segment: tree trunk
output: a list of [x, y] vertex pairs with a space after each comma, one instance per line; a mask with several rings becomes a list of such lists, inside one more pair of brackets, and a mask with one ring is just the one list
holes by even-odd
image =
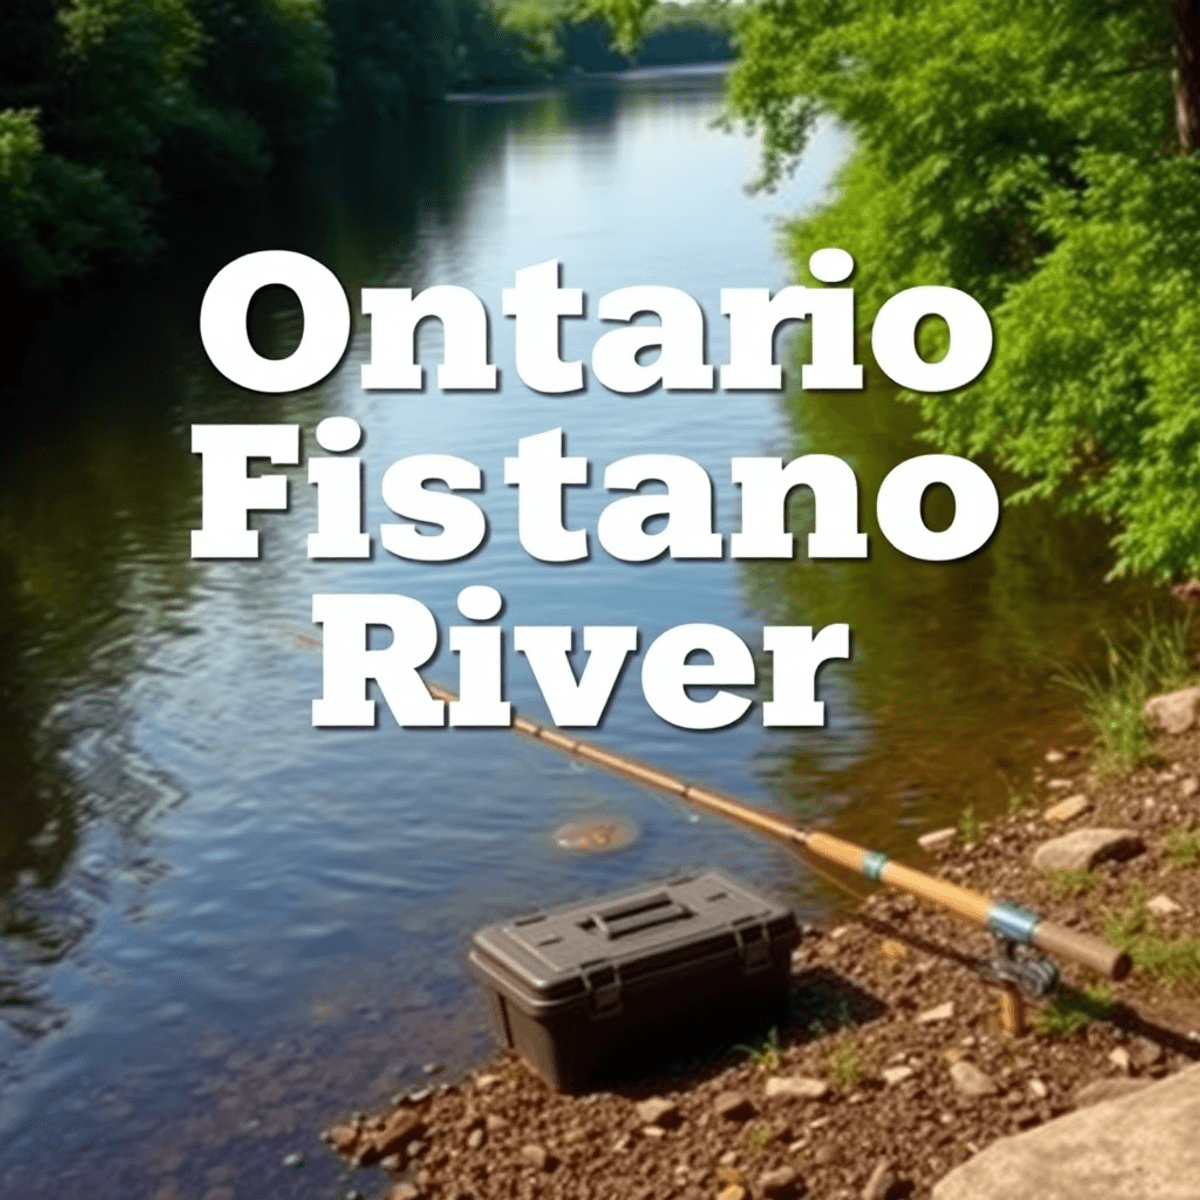
[[1175, 79], [1176, 125], [1180, 146], [1187, 154], [1200, 148], [1200, 0], [1173, 0], [1176, 41], [1176, 74]]

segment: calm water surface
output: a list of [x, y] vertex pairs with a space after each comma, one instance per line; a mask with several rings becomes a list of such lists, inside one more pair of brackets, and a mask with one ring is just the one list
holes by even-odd
[[[889, 468], [918, 450], [910, 415], [879, 389], [859, 396], [535, 394], [519, 384], [499, 295], [518, 269], [553, 257], [590, 298], [632, 283], [674, 284], [695, 296], [709, 313], [711, 361], [725, 358], [718, 288], [786, 283], [777, 222], [823, 197], [848, 147], [835, 129], [820, 131], [788, 186], [772, 196], [747, 196], [758, 153], [753, 140], [715, 130], [721, 78], [709, 71], [638, 75], [526, 96], [459, 100], [412, 132], [348, 138], [262, 196], [214, 207], [215, 235], [178, 238], [170, 261], [142, 282], [52, 313], [23, 357], [17, 403], [37, 421], [6, 461], [0, 492], [0, 743], [4, 806], [0, 837], [1, 1191], [59, 1197], [333, 1196], [347, 1184], [314, 1135], [330, 1116], [415, 1082], [429, 1060], [459, 1071], [488, 1050], [483, 1008], [462, 964], [469, 931], [496, 918], [711, 862], [784, 895], [808, 917], [828, 914], [835, 899], [776, 848], [493, 730], [400, 731], [385, 715], [377, 730], [312, 730], [309, 703], [321, 690], [310, 612], [313, 592], [397, 592], [420, 598], [448, 625], [461, 587], [488, 582], [506, 597], [505, 624], [637, 624], [642, 643], [685, 621], [722, 623], [758, 646], [762, 624], [851, 622], [856, 655], [822, 674], [828, 729], [764, 732], [758, 715], [719, 733], [686, 733], [653, 716], [630, 669], [597, 736], [613, 745], [800, 819], [909, 854], [915, 834], [975, 801], [984, 811], [1020, 785], [1048, 739], [1073, 736], [1068, 696], [1047, 684], [1056, 663], [1076, 659], [1132, 598], [1100, 584], [1105, 546], [1100, 531], [1014, 508], [986, 552], [955, 566], [916, 564], [888, 550], [871, 522], [875, 486]], [[553, 566], [532, 561], [517, 543], [515, 496], [502, 477], [518, 438], [558, 427], [592, 464], [592, 486], [570, 490], [569, 522], [595, 530], [604, 463], [625, 455], [665, 451], [698, 459], [716, 481], [718, 528], [737, 528], [729, 456], [823, 451], [845, 456], [858, 470], [873, 557], [857, 563], [616, 562], [595, 545], [589, 561]], [[316, 390], [279, 399], [242, 394], [207, 365], [196, 334], [199, 299], [214, 270], [238, 254], [271, 246], [303, 250], [331, 266], [346, 287], [462, 284], [488, 304], [503, 390], [493, 395], [365, 394], [356, 383], [368, 347], [362, 321], [343, 367]], [[311, 431], [328, 414], [351, 414], [364, 426], [369, 529], [386, 519], [377, 483], [391, 461], [416, 451], [459, 454], [484, 468], [490, 541], [470, 560], [435, 567], [379, 555], [365, 563], [313, 563], [303, 553], [315, 506], [301, 469], [292, 472], [292, 511], [255, 517], [266, 547], [261, 562], [196, 562], [187, 555], [201, 490], [188, 439], [192, 422], [291, 421]], [[634, 822], [639, 836], [618, 854], [570, 857], [550, 841], [556, 826], [598, 814]], [[258, 344], [284, 354], [298, 336], [299, 316], [286, 297], [266, 292], [252, 314]], [[520, 659], [508, 664], [509, 698], [535, 716], [546, 712]], [[599, 325], [569, 321], [563, 357], [586, 356]], [[429, 676], [456, 682], [456, 659], [443, 650]], [[292, 1150], [308, 1156], [303, 1171], [280, 1165]]]

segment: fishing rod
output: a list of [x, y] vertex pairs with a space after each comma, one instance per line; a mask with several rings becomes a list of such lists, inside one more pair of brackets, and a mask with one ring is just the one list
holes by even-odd
[[[1028, 947], [1075, 962], [1108, 979], [1119, 980], [1129, 973], [1131, 961], [1127, 954], [1095, 937], [1046, 920], [1025, 908], [949, 882], [894, 861], [881, 852], [872, 851], [824, 832], [805, 830], [719, 791], [677, 777], [661, 769], [513, 711], [511, 731], [563, 754], [667, 794], [706, 811], [734, 821], [874, 881], [909, 892], [966, 922], [993, 933], [999, 955], [990, 968], [1008, 990], [1015, 986], [1035, 998], [1049, 995], [1058, 979], [1052, 965], [1022, 955], [1017, 949]], [[454, 692], [431, 682], [425, 684], [432, 697], [450, 703], [459, 699]]]
[[[805, 830], [722, 792], [680, 778], [660, 768], [520, 714], [513, 710], [510, 728], [514, 733], [575, 759], [656, 790], [770, 836], [805, 854], [833, 863], [867, 879], [900, 889], [943, 909], [963, 921], [992, 933], [997, 954], [988, 967], [1003, 990], [1002, 1016], [1006, 1027], [1014, 1031], [1022, 1024], [1017, 989], [1036, 999], [1050, 995], [1057, 983], [1057, 973], [1052, 964], [1032, 956], [1034, 950], [1073, 961], [1104, 978], [1116, 981], [1128, 975], [1132, 965], [1128, 954], [1092, 936], [1044, 919], [1025, 907], [988, 896], [896, 862], [881, 852], [869, 850], [824, 832]], [[425, 686], [433, 698], [449, 703], [458, 702], [456, 692], [426, 680]], [[293, 629], [289, 631], [304, 644], [319, 648], [321, 640], [305, 631]]]

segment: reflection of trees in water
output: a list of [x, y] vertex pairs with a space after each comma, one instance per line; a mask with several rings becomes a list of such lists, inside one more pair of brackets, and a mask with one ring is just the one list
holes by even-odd
[[[237, 255], [268, 246], [289, 246], [310, 253], [336, 272], [352, 295], [413, 253], [422, 225], [443, 235], [460, 222], [479, 163], [501, 146], [504, 126], [470, 124], [452, 108], [430, 115], [420, 127], [349, 128], [307, 158], [284, 165], [269, 186], [211, 212], [174, 210], [171, 255], [158, 276], [117, 281], [31, 309], [26, 328], [13, 343], [27, 346], [8, 408], [9, 430], [0, 452], [0, 780], [5, 800], [0, 827], [0, 1010], [16, 1029], [35, 1034], [57, 1022], [41, 994], [38, 968], [59, 961], [89, 933], [117, 878], [133, 885], [134, 916], [141, 891], [166, 869], [154, 857], [152, 839], [156, 817], [183, 798], [181, 788], [137, 746], [135, 688], [161, 646], [189, 632], [189, 609], [205, 565], [189, 559], [189, 530], [199, 522], [199, 468], [189, 449], [192, 422], [262, 420], [262, 402], [221, 379], [204, 358], [196, 330], [200, 296], [215, 270]], [[281, 352], [298, 332], [290, 297], [265, 296], [251, 318], [257, 345], [266, 353]], [[316, 425], [329, 401], [318, 390], [271, 400], [269, 420]]]
[[[1102, 583], [1108, 560], [1105, 532], [1097, 523], [1053, 517], [1039, 504], [1008, 506], [993, 541], [969, 560], [950, 564], [923, 563], [904, 557], [884, 540], [875, 521], [875, 494], [886, 472], [906, 458], [930, 451], [918, 438], [917, 414], [895, 400], [891, 389], [878, 383], [862, 393], [788, 394], [786, 402], [794, 439], [792, 454], [831, 453], [848, 460], [859, 478], [861, 526], [872, 540], [868, 561], [810, 561], [803, 538], [812, 527], [814, 503], [807, 488], [792, 494], [788, 526], [798, 532], [795, 561], [743, 562], [743, 580], [750, 602], [773, 623], [817, 625], [844, 620], [852, 629], [853, 660], [825, 668], [825, 698], [836, 696], [828, 729], [791, 732], [771, 769], [781, 800], [817, 818], [844, 804], [838, 823], [844, 832], [899, 849], [912, 839], [900, 826], [953, 816], [975, 798], [992, 805], [1005, 794], [1005, 778], [1049, 739], [1065, 735], [1075, 716], [1071, 697], [1050, 681], [1058, 665], [1084, 657], [1096, 649], [1098, 629], [1119, 627], [1140, 593], [1131, 585]], [[948, 491], [933, 488], [926, 499], [926, 519], [932, 528], [945, 527], [953, 513]], [[1003, 496], [1007, 482], [993, 473]]]

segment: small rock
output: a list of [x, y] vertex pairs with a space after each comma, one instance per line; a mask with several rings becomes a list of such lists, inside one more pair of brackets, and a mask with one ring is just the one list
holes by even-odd
[[1138, 835], [1130, 830], [1092, 827], [1081, 829], [1043, 843], [1033, 853], [1033, 866], [1043, 869], [1091, 869], [1101, 862], [1109, 860], [1121, 861], [1142, 853], [1145, 844]]
[[765, 1092], [767, 1099], [785, 1098], [794, 1099], [821, 1100], [829, 1093], [829, 1084], [823, 1080], [800, 1076], [773, 1076], [766, 1081]]
[[334, 1125], [324, 1132], [322, 1137], [338, 1154], [347, 1156], [353, 1153], [357, 1145], [360, 1135], [360, 1131], [357, 1125], [350, 1123]]
[[745, 1188], [736, 1184], [731, 1184], [722, 1188], [718, 1194], [717, 1200], [746, 1200], [747, 1192]]
[[1057, 764], [1065, 761], [1067, 756], [1062, 752], [1051, 748], [1044, 756], [1047, 763], [1053, 764]]
[[886, 1158], [881, 1158], [877, 1163], [861, 1192], [861, 1200], [883, 1200], [896, 1181], [889, 1162]]
[[888, 1086], [894, 1086], [913, 1076], [915, 1072], [912, 1067], [904, 1066], [897, 1066], [883, 1069], [881, 1073], [883, 1079]]
[[917, 840], [920, 848], [931, 853], [947, 848], [953, 843], [957, 832], [956, 827], [946, 827], [921, 835]]
[[653, 1097], [636, 1104], [637, 1119], [645, 1126], [668, 1128], [678, 1124], [681, 1116], [678, 1104], [665, 1098]]
[[751, 1100], [741, 1092], [727, 1091], [719, 1094], [714, 1103], [714, 1111], [717, 1116], [733, 1121], [746, 1121], [755, 1115], [756, 1109]]
[[897, 962], [904, 960], [908, 955], [908, 948], [902, 943], [894, 939], [884, 939], [879, 943], [878, 950], [880, 956], [890, 961]]
[[666, 1135], [666, 1130], [660, 1126], [646, 1125], [641, 1128], [641, 1132], [644, 1137], [650, 1138], [656, 1140], [662, 1140]]
[[738, 1153], [732, 1149], [722, 1154], [719, 1163], [722, 1166], [733, 1166], [737, 1161], [738, 1157]]
[[1046, 1084], [1040, 1078], [1032, 1078], [1029, 1082], [1029, 1092], [1035, 1099], [1042, 1100], [1046, 1099], [1049, 1094], [1049, 1090]]
[[484, 1129], [477, 1127], [470, 1131], [467, 1138], [467, 1145], [469, 1149], [476, 1150], [482, 1147], [486, 1139], [486, 1135]]
[[1181, 906], [1165, 894], [1158, 894], [1147, 902], [1147, 908], [1157, 916], [1164, 917], [1179, 913], [1183, 911]]
[[1181, 781], [1180, 788], [1180, 794], [1183, 799], [1189, 799], [1200, 791], [1200, 780], [1195, 776], [1188, 776]]
[[1046, 788], [1053, 790], [1067, 790], [1074, 786], [1074, 782], [1070, 779], [1064, 778], [1054, 778], [1046, 781]]
[[1192, 726], [1195, 720], [1197, 705], [1200, 700], [1200, 687], [1189, 687], [1150, 698], [1143, 707], [1143, 715], [1160, 729], [1169, 734], [1178, 734], [1184, 732]]
[[1092, 807], [1090, 799], [1084, 794], [1080, 793], [1065, 799], [1047, 808], [1042, 815], [1044, 820], [1051, 822], [1065, 823], [1086, 812]]
[[415, 1184], [410, 1181], [405, 1180], [397, 1184], [388, 1195], [388, 1200], [418, 1200], [421, 1195], [421, 1191]]
[[282, 1160], [282, 1165], [291, 1168], [296, 1169], [303, 1168], [305, 1161], [303, 1154], [296, 1152], [290, 1152]]
[[493, 1133], [498, 1132], [506, 1128], [510, 1122], [500, 1114], [490, 1113], [485, 1117], [485, 1124], [488, 1131]]
[[801, 1195], [805, 1190], [796, 1171], [787, 1165], [764, 1173], [758, 1178], [758, 1191], [769, 1200], [784, 1200]]
[[426, 1062], [422, 1068], [422, 1073], [427, 1077], [431, 1077], [441, 1073], [444, 1069], [443, 1064], [436, 1062]]
[[1165, 1057], [1165, 1052], [1162, 1045], [1148, 1038], [1143, 1037], [1136, 1040], [1132, 1045], [1131, 1056], [1138, 1066], [1144, 1068], [1154, 1066], [1163, 1061]]
[[719, 1164], [714, 1172], [717, 1182], [724, 1185], [743, 1185], [745, 1181], [741, 1172], [731, 1164]]
[[553, 1158], [545, 1148], [536, 1144], [527, 1144], [521, 1148], [520, 1154], [522, 1158], [538, 1170], [547, 1171], [551, 1170], [554, 1164]]
[[1130, 1073], [1131, 1065], [1131, 1060], [1127, 1051], [1122, 1047], [1117, 1047], [1110, 1052], [1109, 1056], [1109, 1060], [1117, 1069], [1126, 1074]]
[[995, 1094], [998, 1090], [992, 1079], [977, 1067], [965, 1059], [951, 1064], [950, 1073], [952, 1081], [959, 1094], [971, 1098], [977, 1098]]
[[485, 1090], [496, 1085], [502, 1081], [502, 1076], [495, 1074], [481, 1074], [475, 1078], [475, 1086], [480, 1090]]
[[1127, 1095], [1151, 1085], [1152, 1080], [1118, 1077], [1097, 1080], [1079, 1089], [1073, 1099], [1074, 1107], [1078, 1109]]
[[921, 1013], [916, 1018], [917, 1023], [926, 1024], [938, 1022], [950, 1019], [954, 1013], [954, 1001], [947, 1001], [942, 1004]]

